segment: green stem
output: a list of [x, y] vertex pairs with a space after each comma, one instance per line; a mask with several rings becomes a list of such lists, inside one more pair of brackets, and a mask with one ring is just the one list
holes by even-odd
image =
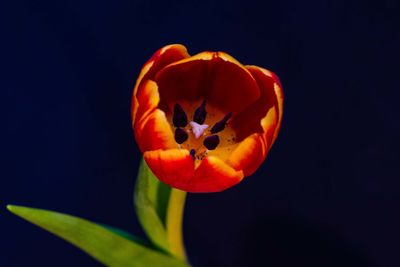
[[186, 260], [186, 255], [183, 238], [183, 228], [182, 230], [183, 222], [183, 218], [184, 208], [186, 196], [186, 192], [173, 188], [171, 190], [170, 197], [167, 210], [166, 224], [167, 236], [169, 244], [170, 252], [176, 257], [183, 260]]

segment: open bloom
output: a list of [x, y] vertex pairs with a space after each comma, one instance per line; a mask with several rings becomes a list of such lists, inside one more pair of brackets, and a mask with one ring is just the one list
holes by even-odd
[[135, 86], [132, 101], [133, 126], [136, 140], [147, 164], [158, 179], [173, 187], [190, 192], [214, 192], [226, 189], [240, 182], [244, 177], [252, 174], [261, 165], [277, 136], [280, 126], [283, 108], [283, 94], [278, 77], [268, 70], [255, 66], [244, 66], [224, 52], [203, 52], [191, 57], [184, 46], [175, 44], [164, 47], [157, 51], [143, 67]]

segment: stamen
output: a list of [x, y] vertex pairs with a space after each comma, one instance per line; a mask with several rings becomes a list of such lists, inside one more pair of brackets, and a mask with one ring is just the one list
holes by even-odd
[[210, 132], [213, 134], [220, 132], [223, 130], [224, 130], [226, 124], [229, 119], [231, 118], [232, 114], [230, 111], [229, 113], [225, 115], [223, 119], [219, 121], [211, 128]]
[[196, 150], [195, 149], [191, 149], [190, 151], [190, 155], [194, 158], [195, 158]]
[[203, 100], [202, 104], [196, 109], [193, 117], [193, 121], [199, 124], [203, 124], [206, 118], [207, 113], [205, 108], [206, 102], [207, 101]]
[[184, 129], [180, 128], [176, 128], [174, 136], [176, 143], [181, 144], [185, 142], [188, 138], [188, 134]]
[[219, 136], [217, 135], [213, 135], [206, 137], [203, 142], [203, 145], [209, 150], [214, 150], [218, 145], [220, 141]]
[[192, 128], [192, 131], [196, 139], [197, 139], [201, 136], [202, 136], [205, 131], [209, 126], [206, 124], [201, 125], [196, 122], [192, 121], [188, 124], [190, 124]]
[[175, 104], [174, 107], [173, 119], [173, 123], [175, 127], [184, 127], [187, 125], [188, 121], [186, 114], [182, 107], [178, 104]]

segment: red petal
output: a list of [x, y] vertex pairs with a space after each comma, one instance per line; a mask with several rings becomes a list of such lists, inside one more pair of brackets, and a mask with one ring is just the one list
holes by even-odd
[[184, 190], [190, 192], [217, 192], [222, 191], [238, 183], [243, 179], [244, 175], [242, 171], [237, 171], [224, 162], [220, 158], [209, 156], [204, 158], [198, 167], [195, 171], [194, 176], [190, 181], [190, 182]]
[[229, 112], [238, 113], [253, 103], [261, 95], [256, 83], [250, 72], [234, 59], [228, 55], [222, 52], [203, 52], [192, 57], [170, 64], [160, 71], [156, 77], [156, 81], [159, 86], [160, 97], [162, 102], [169, 103], [177, 102], [182, 99], [191, 100], [196, 100], [200, 98], [205, 98], [211, 104], [225, 112]]
[[282, 119], [283, 113], [283, 104], [284, 98], [281, 84], [279, 79], [277, 75], [270, 71], [260, 67], [254, 66], [248, 66], [249, 71], [251, 72], [257, 81], [263, 91], [262, 85], [264, 87], [266, 79], [272, 79], [274, 82], [273, 86], [273, 90], [275, 95], [276, 102], [275, 103], [275, 111], [278, 115], [275, 119], [276, 114], [272, 113], [265, 116], [262, 121], [262, 126], [265, 132], [272, 131], [270, 128], [272, 124], [276, 123], [275, 128], [273, 131], [273, 135], [272, 139], [268, 142], [272, 144], [275, 140], [279, 131]]
[[226, 162], [236, 170], [243, 170], [245, 177], [253, 174], [262, 163], [264, 161], [268, 151], [267, 145], [262, 135], [258, 134], [253, 134], [242, 141], [237, 147], [231, 154]]
[[171, 127], [168, 122], [164, 112], [159, 109], [155, 109], [143, 120], [139, 121], [134, 129], [136, 139], [140, 149], [143, 152], [160, 149], [164, 149], [177, 148], [177, 145], [174, 139], [174, 136], [172, 132]]
[[154, 81], [150, 80], [146, 80], [141, 83], [140, 88], [136, 96], [137, 99], [140, 104], [138, 107], [135, 119], [133, 122], [134, 130], [138, 125], [143, 124], [144, 120], [157, 108], [160, 100], [157, 85]]
[[242, 171], [236, 171], [221, 160], [215, 157], [206, 157], [195, 171], [194, 161], [188, 150], [180, 149], [171, 149], [169, 150], [164, 150], [148, 151], [144, 153], [144, 158], [152, 171], [157, 178], [163, 182], [175, 188], [189, 192], [216, 192], [224, 190], [232, 186], [241, 181], [244, 176]]
[[177, 44], [173, 44], [164, 47], [158, 50], [142, 68], [134, 88], [132, 98], [132, 104], [131, 108], [133, 121], [135, 120], [137, 109], [140, 102], [137, 101], [136, 97], [138, 89], [142, 82], [148, 79], [154, 79], [155, 74], [161, 69], [167, 65], [173, 62], [189, 57], [186, 49], [183, 45]]
[[168, 150], [164, 150], [148, 151], [144, 153], [144, 158], [150, 168], [156, 177], [163, 182], [173, 187], [184, 190], [187, 188], [189, 180], [193, 177], [194, 173], [194, 161], [192, 157], [187, 150], [181, 149], [172, 149]]
[[273, 140], [274, 142], [277, 137], [278, 133], [280, 129], [281, 124], [283, 115], [283, 107], [284, 97], [282, 87], [280, 83], [275, 83], [274, 86], [275, 92], [277, 96], [278, 103], [278, 107], [279, 115], [278, 124], [276, 128], [274, 134], [274, 138]]
[[271, 107], [267, 113], [267, 114], [261, 121], [261, 128], [262, 126], [264, 132], [263, 133], [264, 138], [269, 149], [272, 145], [275, 140], [275, 134], [277, 134], [279, 129], [279, 118], [275, 107]]
[[268, 123], [261, 124], [261, 121], [265, 118], [272, 107], [274, 107], [278, 113], [279, 105], [275, 88], [279, 81], [276, 76], [269, 71], [256, 66], [245, 66], [250, 72], [257, 82], [258, 86], [260, 89], [260, 98], [252, 105], [250, 107], [233, 118], [232, 123], [233, 128], [235, 128], [237, 132], [237, 137], [239, 141], [254, 133], [265, 133], [270, 127], [274, 127], [274, 132], [278, 125], [278, 118], [275, 122], [269, 117]]

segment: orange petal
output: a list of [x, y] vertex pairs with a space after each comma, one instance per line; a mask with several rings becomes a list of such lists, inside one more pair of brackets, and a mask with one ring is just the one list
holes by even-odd
[[[242, 140], [253, 133], [261, 133], [266, 131], [267, 129], [262, 126], [260, 122], [267, 114], [271, 107], [276, 107], [278, 110], [278, 102], [274, 87], [277, 82], [278, 82], [277, 77], [267, 70], [260, 68], [256, 66], [246, 66], [246, 67], [255, 79], [257, 83], [260, 90], [260, 98], [253, 104], [250, 107], [233, 118], [232, 123], [233, 128], [235, 128], [237, 132], [237, 136], [238, 140]], [[272, 126], [276, 128], [276, 123]], [[272, 125], [263, 125], [269, 127]]]
[[139, 103], [135, 119], [133, 123], [134, 128], [139, 127], [138, 125], [143, 123], [143, 122], [158, 106], [160, 99], [157, 85], [154, 81], [150, 80], [146, 80], [141, 83], [140, 88], [137, 93], [136, 97]]
[[243, 170], [245, 177], [253, 174], [262, 163], [264, 161], [268, 151], [267, 145], [262, 135], [258, 134], [253, 134], [242, 141], [231, 154], [226, 162], [236, 170]]
[[228, 165], [220, 159], [212, 156], [207, 156], [209, 157], [204, 158], [198, 167], [195, 171], [194, 176], [190, 181], [190, 182], [184, 190], [190, 192], [217, 192], [222, 191], [238, 183], [243, 179], [244, 175], [242, 171], [237, 171]]
[[135, 137], [142, 152], [150, 151], [151, 150], [163, 149], [178, 148], [174, 138], [171, 127], [168, 122], [164, 112], [159, 109], [155, 109], [143, 120], [138, 123], [134, 129]]
[[167, 65], [173, 62], [189, 57], [189, 55], [186, 49], [183, 45], [177, 44], [173, 44], [164, 47], [155, 52], [153, 56], [146, 63], [142, 68], [133, 90], [131, 112], [132, 110], [132, 117], [135, 121], [136, 114], [138, 107], [139, 103], [136, 98], [137, 92], [142, 81], [149, 79], [154, 79], [155, 74], [161, 69]]
[[206, 157], [195, 171], [194, 160], [190, 155], [188, 150], [180, 149], [171, 149], [169, 150], [164, 150], [148, 151], [144, 153], [144, 158], [155, 176], [163, 182], [175, 188], [189, 192], [215, 192], [224, 190], [241, 181], [244, 176], [242, 171], [236, 171], [221, 160], [215, 157]]
[[[274, 137], [274, 141], [276, 138], [280, 127], [283, 114], [283, 107], [284, 97], [281, 83], [277, 75], [274, 73], [266, 69], [260, 67], [254, 66], [248, 66], [248, 68], [258, 82], [259, 84], [263, 84], [262, 80], [270, 79], [271, 78], [274, 82], [273, 86], [274, 92], [276, 96], [277, 104], [278, 120], [278, 124], [275, 130]], [[263, 90], [263, 88], [260, 89]]]
[[248, 70], [237, 61], [228, 55], [222, 52], [204, 52], [191, 57], [178, 61], [167, 66], [157, 74], [156, 81], [159, 86], [160, 98], [167, 103], [177, 102], [181, 99], [192, 100], [197, 100], [204, 97], [209, 103], [219, 108], [224, 112], [229, 112], [238, 113], [245, 109], [259, 98], [260, 93], [256, 82]]
[[261, 121], [261, 126], [264, 130], [263, 135], [267, 144], [268, 147], [270, 148], [275, 140], [276, 136], [274, 135], [277, 134], [279, 129], [279, 124], [278, 126], [279, 121], [279, 117], [277, 113], [277, 108], [275, 107], [271, 107], [264, 118]]
[[188, 184], [189, 180], [193, 177], [194, 173], [194, 161], [188, 150], [180, 149], [172, 149], [163, 151], [163, 150], [148, 151], [144, 153], [144, 158], [150, 168], [156, 177], [163, 182], [173, 187], [183, 190], [187, 189]]
[[276, 139], [279, 132], [282, 120], [283, 114], [283, 107], [284, 97], [282, 87], [280, 83], [280, 82], [276, 83], [274, 85], [275, 92], [277, 96], [278, 105], [279, 115], [278, 124], [276, 128], [274, 133], [274, 137], [273, 142]]
[[[273, 123], [276, 123], [275, 130], [274, 128], [272, 139], [268, 141], [272, 144], [275, 140], [277, 136], [280, 129], [281, 122], [283, 114], [283, 104], [284, 98], [281, 84], [279, 79], [277, 75], [270, 71], [260, 67], [254, 66], [249, 66], [249, 69], [261, 87], [266, 84], [263, 81], [271, 79], [274, 81], [273, 88], [276, 97], [276, 101], [275, 105], [278, 116], [276, 122], [275, 119], [276, 114], [268, 114], [264, 117], [262, 122], [262, 126], [265, 132], [270, 131], [270, 128]], [[263, 88], [260, 89], [263, 90]]]

